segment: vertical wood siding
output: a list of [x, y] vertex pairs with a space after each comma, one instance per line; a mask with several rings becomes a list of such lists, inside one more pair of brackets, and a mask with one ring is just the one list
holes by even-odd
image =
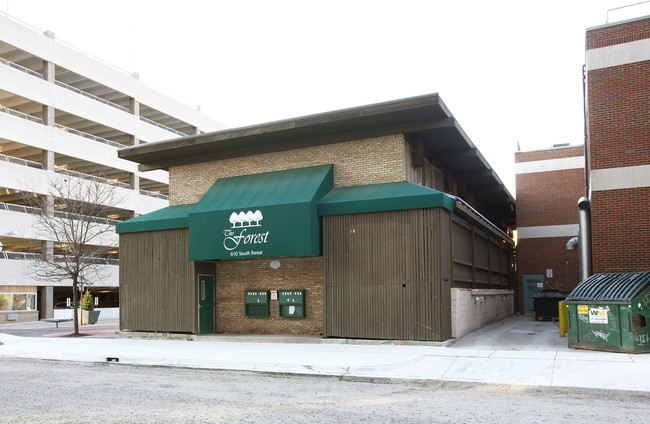
[[485, 232], [475, 225], [469, 223], [455, 215], [452, 220], [452, 241], [453, 263], [453, 287], [466, 288], [480, 288], [511, 289], [511, 258], [512, 254], [511, 249], [503, 240]]
[[121, 330], [144, 331], [177, 332], [195, 333], [197, 324], [197, 301], [194, 266], [188, 257], [188, 229], [177, 229], [173, 230], [120, 234], [120, 326]]
[[331, 216], [324, 217], [323, 230], [324, 271], [326, 306], [325, 330], [328, 337], [418, 340], [444, 340], [451, 336], [450, 299], [451, 261], [451, 229], [450, 212], [438, 208]]

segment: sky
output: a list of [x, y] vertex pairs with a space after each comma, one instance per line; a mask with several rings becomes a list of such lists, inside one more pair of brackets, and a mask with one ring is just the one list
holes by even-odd
[[610, 10], [637, 3], [633, 0], [575, 0], [517, 1], [315, 0], [231, 1], [211, 0], [0, 0], [0, 10], [38, 29], [54, 31], [55, 37], [127, 71], [137, 72], [142, 82], [189, 105], [200, 107], [203, 113], [231, 128], [432, 93], [438, 93], [457, 121], [515, 196], [514, 151], [550, 148], [557, 143], [582, 144], [584, 136], [582, 71], [586, 29], [627, 18], [650, 15], [650, 2], [622, 9]]

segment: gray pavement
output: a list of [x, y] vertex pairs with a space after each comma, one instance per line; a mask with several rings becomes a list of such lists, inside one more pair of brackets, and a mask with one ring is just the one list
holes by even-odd
[[[529, 316], [511, 318], [468, 335], [448, 346], [377, 341], [331, 340], [318, 338], [210, 336], [200, 337], [195, 341], [179, 340], [148, 340], [127, 338], [67, 337], [25, 337], [5, 333], [11, 329], [0, 325], [0, 358], [27, 358], [97, 363], [115, 361], [120, 364], [247, 371], [288, 374], [335, 376], [343, 379], [394, 380], [433, 380], [543, 386], [645, 391], [650, 391], [650, 355], [637, 355], [569, 349], [557, 332], [557, 323], [535, 321]], [[99, 323], [108, 326], [116, 323]], [[68, 335], [71, 329], [63, 329]]]

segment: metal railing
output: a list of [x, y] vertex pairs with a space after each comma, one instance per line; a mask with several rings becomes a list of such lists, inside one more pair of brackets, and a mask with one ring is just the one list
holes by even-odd
[[42, 210], [39, 208], [21, 205], [12, 204], [10, 203], [0, 202], [0, 210], [4, 210], [16, 212], [35, 214], [42, 214]]
[[[130, 184], [101, 177], [83, 173], [55, 166], [54, 172], [57, 173], [92, 181], [98, 182], [122, 188], [131, 189], [131, 185]], [[0, 162], [4, 161], [15, 164], [26, 166], [33, 168], [44, 170], [42, 163], [31, 161], [24, 159], [6, 155], [0, 154]]]
[[40, 169], [44, 169], [43, 165], [41, 163], [27, 160], [6, 155], [0, 154], [0, 161], [5, 161], [11, 163], [30, 167]]
[[[99, 142], [110, 145], [114, 147], [120, 148], [125, 147], [125, 145], [100, 137], [78, 130], [64, 126], [59, 124], [55, 124], [55, 127], [60, 130]], [[0, 111], [8, 114], [14, 116], [21, 118], [44, 125], [44, 121], [40, 118], [35, 117], [31, 115], [21, 112], [15, 110], [10, 108], [0, 106]]]
[[58, 211], [54, 211], [53, 215], [56, 217], [61, 218], [77, 220], [84, 221], [89, 221], [95, 223], [103, 224], [108, 225], [115, 225], [122, 221], [113, 219], [92, 216], [77, 214], [72, 214], [68, 212]]
[[60, 130], [86, 138], [109, 145], [115, 147], [121, 148], [126, 146], [119, 143], [97, 136], [75, 129], [64, 126], [59, 124], [55, 124], [55, 127]]
[[112, 180], [105, 178], [79, 172], [58, 167], [55, 166], [54, 172], [57, 173], [92, 181], [107, 184], [118, 187], [129, 189], [131, 189], [130, 184]]
[[41, 254], [34, 253], [20, 252], [2, 251], [0, 254], [0, 259], [24, 260], [35, 260], [41, 258]]
[[44, 124], [44, 121], [40, 118], [35, 117], [31, 115], [9, 108], [0, 106], [0, 112], [2, 112], [37, 123]]
[[[101, 265], [119, 265], [119, 259], [112, 259], [96, 257], [82, 257], [82, 261], [88, 263], [88, 262]], [[53, 262], [64, 262], [66, 259], [74, 257], [62, 255], [53, 255]]]
[[[115, 225], [122, 221], [113, 219], [77, 214], [73, 214], [61, 211], [54, 211], [54, 217], [79, 220], [86, 220], [95, 223], [110, 225]], [[33, 214], [42, 214], [42, 209], [36, 207], [0, 202], [0, 210]]]
[[169, 200], [169, 196], [163, 194], [150, 191], [142, 189], [139, 189], [140, 194], [165, 200]]
[[[0, 259], [17, 260], [38, 260], [42, 259], [42, 255], [38, 253], [20, 252], [2, 251], [0, 254]], [[92, 257], [82, 257], [83, 261], [101, 265], [119, 265], [119, 259], [108, 258]], [[53, 262], [64, 262], [68, 258], [72, 258], [71, 256], [59, 255], [53, 255]]]
[[40, 73], [7, 60], [3, 58], [0, 58], [0, 63], [3, 63], [8, 66], [33, 76], [37, 77], [44, 80], [44, 76]]
[[144, 117], [140, 116], [141, 120], [150, 124], [166, 130], [174, 133], [183, 137], [187, 137], [185, 136], [189, 135], [182, 132], [169, 127], [165, 125]]
[[110, 101], [94, 95], [85, 91], [56, 80], [55, 79], [55, 84], [59, 86], [94, 100], [105, 104], [126, 112], [130, 114], [131, 110], [130, 109], [112, 102]]

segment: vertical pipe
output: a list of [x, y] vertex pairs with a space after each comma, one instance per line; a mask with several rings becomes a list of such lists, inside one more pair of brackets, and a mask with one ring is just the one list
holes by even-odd
[[587, 197], [581, 197], [578, 202], [579, 216], [579, 238], [578, 242], [579, 246], [579, 263], [580, 281], [582, 282], [592, 275], [592, 252], [591, 247], [592, 243], [591, 230], [591, 224], [590, 201]]

